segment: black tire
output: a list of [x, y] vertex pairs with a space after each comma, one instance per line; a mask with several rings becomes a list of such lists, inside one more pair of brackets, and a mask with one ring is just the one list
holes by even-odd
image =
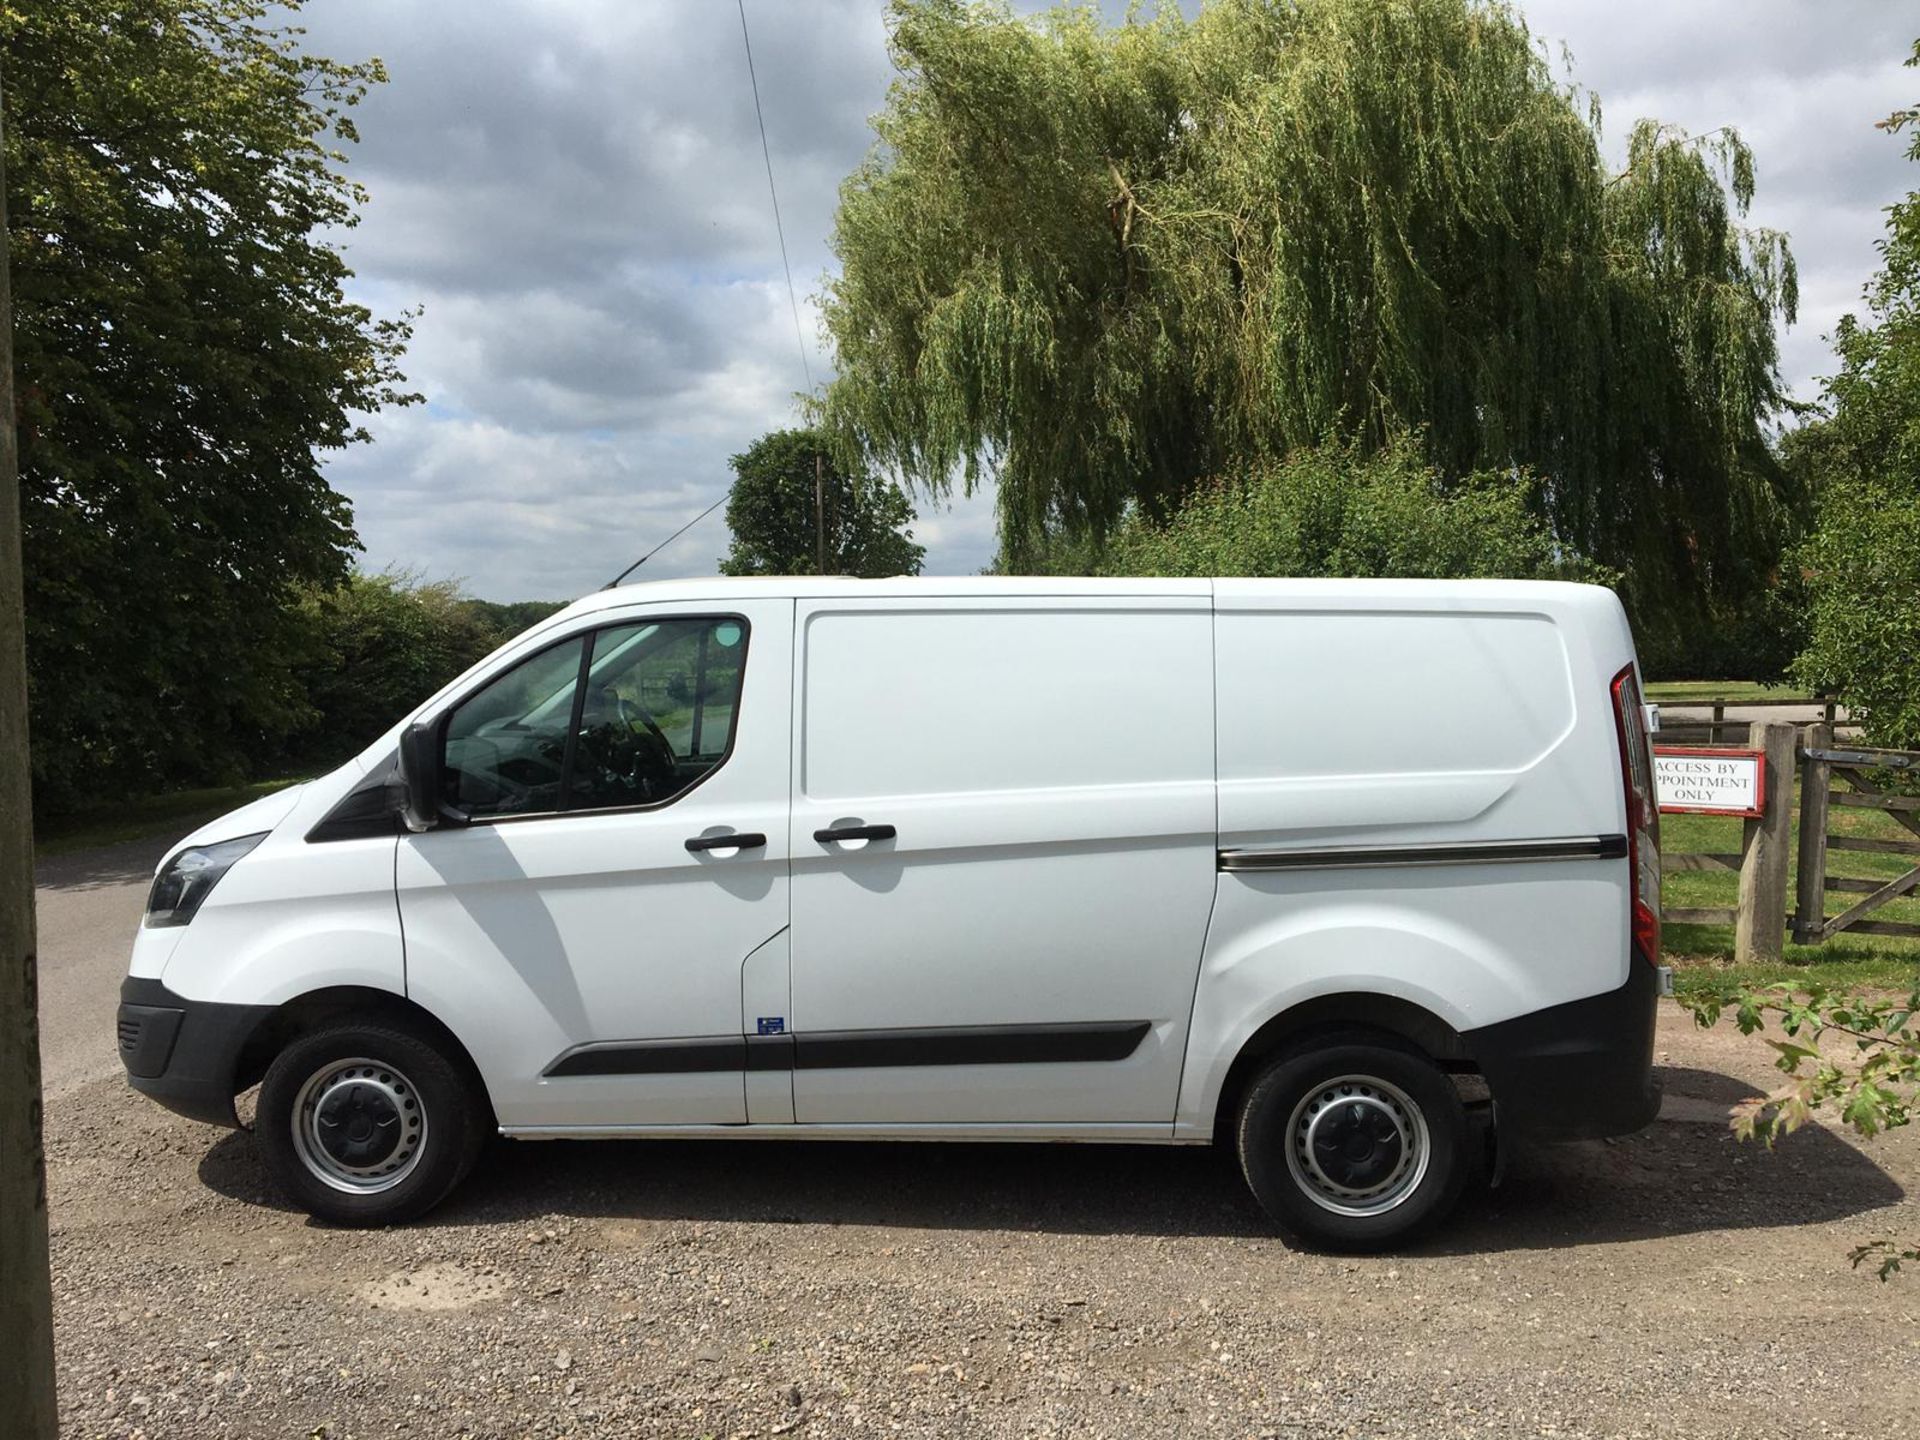
[[[430, 1038], [388, 1020], [336, 1024], [293, 1040], [273, 1061], [261, 1085], [254, 1136], [275, 1178], [290, 1199], [316, 1217], [348, 1226], [380, 1226], [415, 1219], [441, 1202], [473, 1166], [489, 1131], [488, 1111], [466, 1066]], [[366, 1133], [357, 1141], [350, 1126]]]
[[1241, 1106], [1236, 1133], [1242, 1171], [1259, 1204], [1284, 1231], [1324, 1248], [1355, 1252], [1387, 1249], [1403, 1242], [1450, 1213], [1474, 1169], [1470, 1127], [1454, 1082], [1423, 1056], [1380, 1036], [1346, 1034], [1288, 1051], [1270, 1062], [1249, 1087]]

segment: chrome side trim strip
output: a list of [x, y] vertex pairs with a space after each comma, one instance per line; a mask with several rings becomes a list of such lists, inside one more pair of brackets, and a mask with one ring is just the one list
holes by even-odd
[[1530, 840], [1377, 847], [1340, 847], [1317, 849], [1232, 849], [1219, 851], [1218, 868], [1223, 872], [1262, 872], [1320, 869], [1381, 868], [1412, 866], [1472, 865], [1591, 859], [1622, 860], [1629, 854], [1625, 835]]

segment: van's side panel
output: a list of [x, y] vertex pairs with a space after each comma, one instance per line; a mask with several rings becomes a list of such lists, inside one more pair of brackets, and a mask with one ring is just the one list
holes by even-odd
[[[1242, 1043], [1270, 1019], [1302, 1001], [1329, 994], [1385, 994], [1417, 1004], [1463, 1032], [1620, 988], [1630, 965], [1622, 787], [1607, 682], [1633, 655], [1614, 597], [1589, 587], [1522, 584], [1464, 587], [1440, 597], [1421, 585], [1216, 582], [1221, 875], [1198, 990], [1178, 1127], [1184, 1135], [1211, 1131], [1221, 1086]], [[1526, 853], [1539, 842], [1592, 843], [1593, 855], [1541, 859]], [[1483, 862], [1440, 850], [1498, 846]]]
[[[1186, 593], [938, 599], [878, 606], [854, 598], [800, 602], [794, 772], [792, 969], [796, 1118], [802, 1123], [1171, 1123], [1215, 865], [1210, 608], [1203, 584]], [[854, 846], [816, 841], [815, 831], [852, 822], [894, 825], [896, 837]]]

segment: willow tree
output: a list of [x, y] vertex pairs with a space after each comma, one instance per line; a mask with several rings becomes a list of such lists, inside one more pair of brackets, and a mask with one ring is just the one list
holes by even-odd
[[1004, 554], [1021, 565], [1048, 536], [1100, 536], [1126, 513], [1161, 514], [1202, 477], [1329, 439], [1376, 448], [1413, 429], [1444, 476], [1523, 468], [1546, 478], [1536, 501], [1560, 546], [1629, 572], [1645, 599], [1704, 596], [1738, 581], [1765, 547], [1784, 488], [1762, 428], [1780, 402], [1774, 327], [1796, 307], [1795, 269], [1783, 237], [1740, 223], [1753, 194], [1753, 158], [1731, 130], [1696, 139], [1648, 120], [1635, 126], [1619, 173], [1602, 158], [1597, 101], [1560, 80], [1517, 13], [1495, 0], [1216, 0], [1190, 22], [1174, 11], [1108, 28], [1091, 10], [1058, 9], [1030, 22], [998, 6], [893, 0], [890, 41], [897, 72], [870, 156], [844, 184], [834, 240], [843, 267], [823, 298], [839, 371], [822, 408], [845, 442], [928, 493], [996, 478]]

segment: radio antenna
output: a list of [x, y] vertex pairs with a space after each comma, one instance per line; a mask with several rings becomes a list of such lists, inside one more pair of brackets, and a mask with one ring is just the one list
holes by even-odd
[[700, 513], [642, 556], [605, 585], [602, 589], [616, 588], [625, 578], [643, 565], [656, 554], [725, 503], [730, 496], [730, 491]]

